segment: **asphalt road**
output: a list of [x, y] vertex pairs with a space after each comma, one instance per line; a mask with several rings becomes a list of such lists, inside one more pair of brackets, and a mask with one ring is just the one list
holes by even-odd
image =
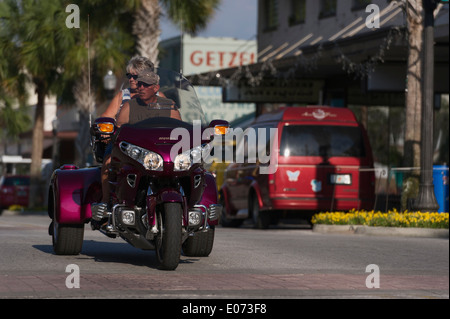
[[[14, 215], [6, 213], [0, 216], [0, 298], [136, 298], [181, 299], [185, 306], [190, 304], [185, 300], [204, 300], [208, 299], [241, 300], [279, 299], [368, 298], [372, 299], [409, 298], [426, 298], [449, 299], [449, 239], [397, 237], [375, 237], [371, 236], [317, 233], [303, 225], [283, 225], [267, 230], [255, 230], [248, 226], [236, 229], [217, 227], [214, 249], [208, 258], [195, 258], [182, 256], [180, 264], [176, 271], [161, 271], [156, 268], [156, 257], [153, 251], [138, 250], [120, 239], [110, 239], [86, 226], [85, 237], [82, 253], [77, 256], [57, 256], [52, 252], [51, 237], [46, 234], [50, 219], [43, 214], [35, 215]], [[192, 307], [183, 310], [195, 311]]]

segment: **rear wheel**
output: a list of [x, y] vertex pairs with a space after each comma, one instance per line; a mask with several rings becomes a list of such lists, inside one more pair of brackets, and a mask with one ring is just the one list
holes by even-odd
[[53, 231], [52, 235], [53, 249], [56, 255], [78, 255], [81, 251], [83, 242], [84, 232], [84, 224], [78, 225], [63, 225], [53, 220]]
[[156, 252], [158, 260], [159, 268], [163, 270], [175, 270], [179, 263], [181, 252], [182, 230], [182, 208], [180, 203], [165, 203], [163, 207], [163, 211], [158, 210], [157, 214], [158, 232], [156, 239]]
[[207, 257], [211, 252], [213, 247], [215, 232], [214, 226], [210, 226], [212, 227], [205, 231], [196, 232], [193, 236], [188, 238], [183, 244], [183, 252], [186, 256], [195, 257]]
[[84, 235], [84, 224], [60, 224], [56, 221], [55, 206], [56, 208], [55, 197], [56, 196], [52, 195], [53, 201], [51, 207], [49, 204], [49, 209], [53, 210], [48, 214], [52, 216], [52, 222], [49, 228], [49, 232], [52, 236], [53, 249], [56, 255], [78, 255], [81, 251], [83, 243]]

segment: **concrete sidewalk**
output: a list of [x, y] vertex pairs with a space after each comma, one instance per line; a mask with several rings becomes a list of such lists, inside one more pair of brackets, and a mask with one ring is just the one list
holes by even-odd
[[312, 227], [314, 232], [323, 233], [350, 234], [374, 236], [395, 236], [412, 237], [435, 238], [440, 238], [449, 239], [449, 229], [416, 228], [410, 227], [411, 228], [401, 227], [380, 227], [357, 225], [332, 225], [316, 224]]

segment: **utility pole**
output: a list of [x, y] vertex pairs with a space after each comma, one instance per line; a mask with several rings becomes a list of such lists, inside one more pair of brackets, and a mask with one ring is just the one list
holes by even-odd
[[422, 95], [423, 99], [421, 130], [421, 158], [420, 165], [421, 169], [420, 176], [419, 193], [414, 205], [413, 209], [417, 211], [437, 211], [439, 207], [434, 194], [433, 175], [433, 130], [434, 84], [434, 11], [439, 1], [435, 0], [423, 0], [424, 16], [424, 42], [423, 46], [424, 50], [422, 68], [423, 66], [423, 83], [422, 87], [423, 91]]

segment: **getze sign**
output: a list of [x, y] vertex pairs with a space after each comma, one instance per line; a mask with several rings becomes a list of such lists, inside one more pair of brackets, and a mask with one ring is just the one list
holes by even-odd
[[225, 68], [227, 68], [249, 64], [253, 64], [255, 61], [255, 53], [251, 52], [215, 51], [195, 50], [189, 55], [189, 60], [192, 66], [199, 67], [207, 67], [208, 69], [215, 70]]
[[247, 84], [238, 85], [230, 84], [223, 88], [223, 102], [247, 102], [278, 103], [295, 103], [316, 104], [319, 102], [322, 89], [324, 85], [324, 81], [320, 80], [294, 79], [290, 80], [270, 79], [266, 79], [261, 82], [259, 86], [252, 87]]

